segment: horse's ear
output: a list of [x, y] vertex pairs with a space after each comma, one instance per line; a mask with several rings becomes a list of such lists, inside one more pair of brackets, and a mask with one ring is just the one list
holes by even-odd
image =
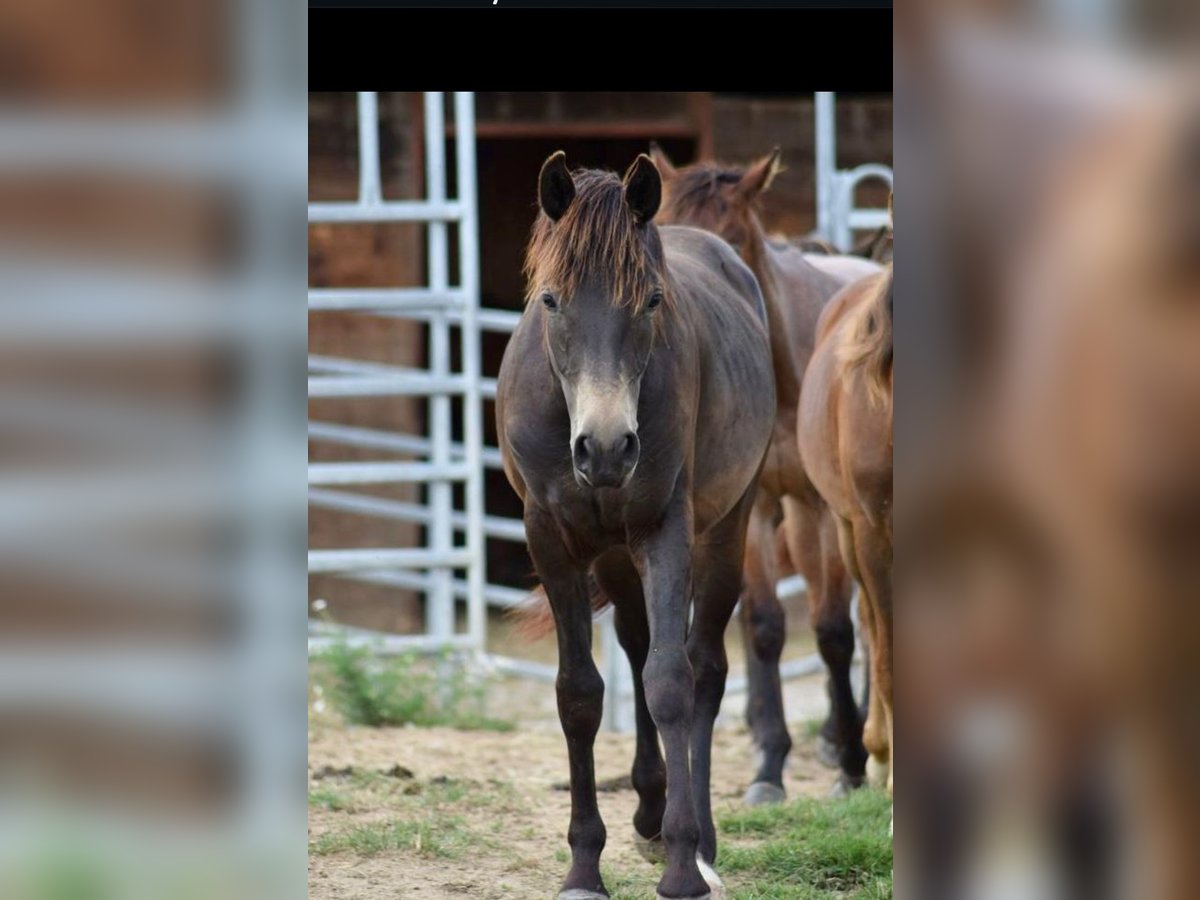
[[738, 191], [747, 197], [752, 198], [767, 190], [775, 176], [783, 169], [780, 163], [781, 152], [779, 147], [775, 147], [771, 152], [754, 163], [745, 173], [738, 182]]
[[668, 181], [674, 177], [678, 172], [671, 161], [657, 142], [651, 140], [649, 150], [649, 155], [659, 172], [663, 181]]
[[553, 221], [559, 220], [569, 207], [575, 196], [575, 185], [566, 165], [564, 152], [560, 150], [551, 155], [543, 164], [539, 177], [538, 201], [543, 212]]
[[624, 182], [625, 198], [639, 224], [645, 224], [652, 220], [660, 205], [662, 192], [662, 180], [659, 172], [652, 160], [645, 154], [640, 154], [625, 175]]

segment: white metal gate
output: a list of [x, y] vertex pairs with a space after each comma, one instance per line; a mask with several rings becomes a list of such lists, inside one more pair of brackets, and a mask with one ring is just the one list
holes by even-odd
[[[344, 511], [422, 523], [428, 540], [418, 548], [310, 550], [309, 573], [329, 573], [420, 590], [426, 597], [426, 634], [388, 637], [384, 642], [388, 649], [463, 647], [482, 650], [486, 627], [484, 606], [481, 384], [479, 365], [479, 296], [473, 100], [471, 93], [454, 94], [458, 198], [446, 197], [445, 109], [442, 92], [428, 92], [424, 98], [426, 198], [419, 201], [385, 201], [381, 191], [377, 99], [373, 91], [358, 94], [359, 196], [355, 203], [309, 203], [309, 223], [420, 222], [428, 229], [428, 284], [420, 288], [309, 290], [309, 310], [365, 311], [405, 317], [430, 325], [427, 368], [418, 370], [348, 359], [310, 356], [308, 391], [310, 397], [419, 396], [430, 398], [426, 436], [405, 435], [310, 421], [310, 437], [335, 443], [412, 454], [418, 461], [319, 463], [309, 465], [310, 502]], [[336, 490], [339, 485], [421, 483], [429, 485], [425, 504], [403, 503]], [[448, 224], [457, 225], [460, 284], [449, 284]], [[451, 433], [451, 403], [462, 402], [463, 444], [454, 446]], [[455, 372], [450, 364], [450, 328], [461, 329], [461, 367]], [[467, 631], [458, 633], [455, 624], [456, 595], [467, 599]], [[452, 485], [457, 481], [465, 485], [463, 508], [454, 509]], [[465, 583], [455, 583], [454, 569], [466, 571]], [[310, 639], [310, 648], [324, 643], [320, 636]]]
[[[483, 487], [484, 468], [500, 469], [499, 449], [483, 445], [482, 402], [495, 397], [496, 381], [481, 376], [480, 334], [484, 331], [511, 333], [519, 320], [519, 312], [480, 309], [478, 226], [473, 93], [453, 93], [457, 198], [447, 197], [445, 100], [441, 91], [424, 94], [425, 200], [393, 201], [382, 198], [376, 94], [358, 93], [359, 198], [353, 203], [309, 203], [309, 223], [420, 222], [427, 228], [427, 284], [419, 288], [359, 289], [309, 289], [309, 310], [361, 311], [400, 317], [429, 325], [428, 367], [418, 370], [348, 359], [309, 355], [309, 397], [418, 396], [431, 398], [425, 436], [309, 421], [309, 435], [323, 441], [414, 456], [417, 461], [314, 463], [309, 466], [310, 504], [352, 513], [425, 525], [426, 545], [415, 548], [309, 551], [309, 573], [332, 573], [344, 578], [421, 592], [425, 601], [425, 633], [417, 635], [383, 635], [347, 628], [342, 636], [352, 643], [367, 643], [383, 652], [454, 649], [472, 652], [500, 671], [554, 681], [556, 667], [486, 654], [487, 606], [509, 607], [525, 599], [526, 591], [486, 582], [484, 540], [489, 537], [525, 544], [524, 523], [485, 514]], [[428, 484], [425, 503], [403, 502], [341, 491], [339, 485], [401, 483]], [[459, 283], [449, 283], [448, 225], [457, 224]], [[452, 402], [462, 403], [463, 441], [455, 443], [451, 431]], [[309, 650], [325, 647], [332, 638], [319, 623], [311, 623]], [[451, 328], [461, 333], [461, 364], [457, 370], [451, 366]], [[465, 600], [467, 630], [456, 629], [456, 605]], [[464, 483], [463, 503], [454, 503], [453, 483]]]

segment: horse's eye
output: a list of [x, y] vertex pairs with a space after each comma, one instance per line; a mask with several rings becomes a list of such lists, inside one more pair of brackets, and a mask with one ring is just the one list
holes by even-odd
[[662, 290], [655, 290], [651, 295], [647, 303], [647, 309], [652, 310], [656, 309], [663, 301], [664, 298]]
[[558, 303], [552, 294], [548, 292], [543, 292], [540, 297], [541, 301], [545, 308], [551, 311], [557, 311], [558, 307]]

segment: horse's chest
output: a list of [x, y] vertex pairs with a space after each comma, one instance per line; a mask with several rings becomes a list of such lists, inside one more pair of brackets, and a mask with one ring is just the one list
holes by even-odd
[[571, 486], [550, 493], [547, 506], [554, 518], [564, 542], [573, 556], [580, 560], [589, 560], [610, 547], [624, 542], [626, 538], [625, 503], [619, 491], [581, 491]]

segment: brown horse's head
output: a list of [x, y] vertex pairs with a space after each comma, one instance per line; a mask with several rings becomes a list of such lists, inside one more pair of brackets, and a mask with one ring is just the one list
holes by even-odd
[[648, 156], [640, 155], [621, 181], [614, 173], [591, 170], [568, 171], [562, 151], [550, 156], [541, 169], [538, 198], [540, 209], [526, 254], [527, 302], [540, 303], [549, 360], [564, 393], [570, 420], [570, 448], [577, 482], [594, 487], [621, 487], [629, 481], [640, 453], [637, 414], [641, 380], [649, 359], [658, 322], [671, 298], [661, 243], [652, 221], [661, 200], [661, 177]]
[[676, 169], [657, 144], [651, 144], [651, 155], [663, 178], [664, 196], [659, 223], [687, 225], [704, 229], [716, 234], [737, 249], [744, 258], [761, 244], [764, 233], [757, 211], [758, 199], [780, 170], [780, 149], [776, 148], [747, 168], [724, 167], [710, 162], [703, 162]]

